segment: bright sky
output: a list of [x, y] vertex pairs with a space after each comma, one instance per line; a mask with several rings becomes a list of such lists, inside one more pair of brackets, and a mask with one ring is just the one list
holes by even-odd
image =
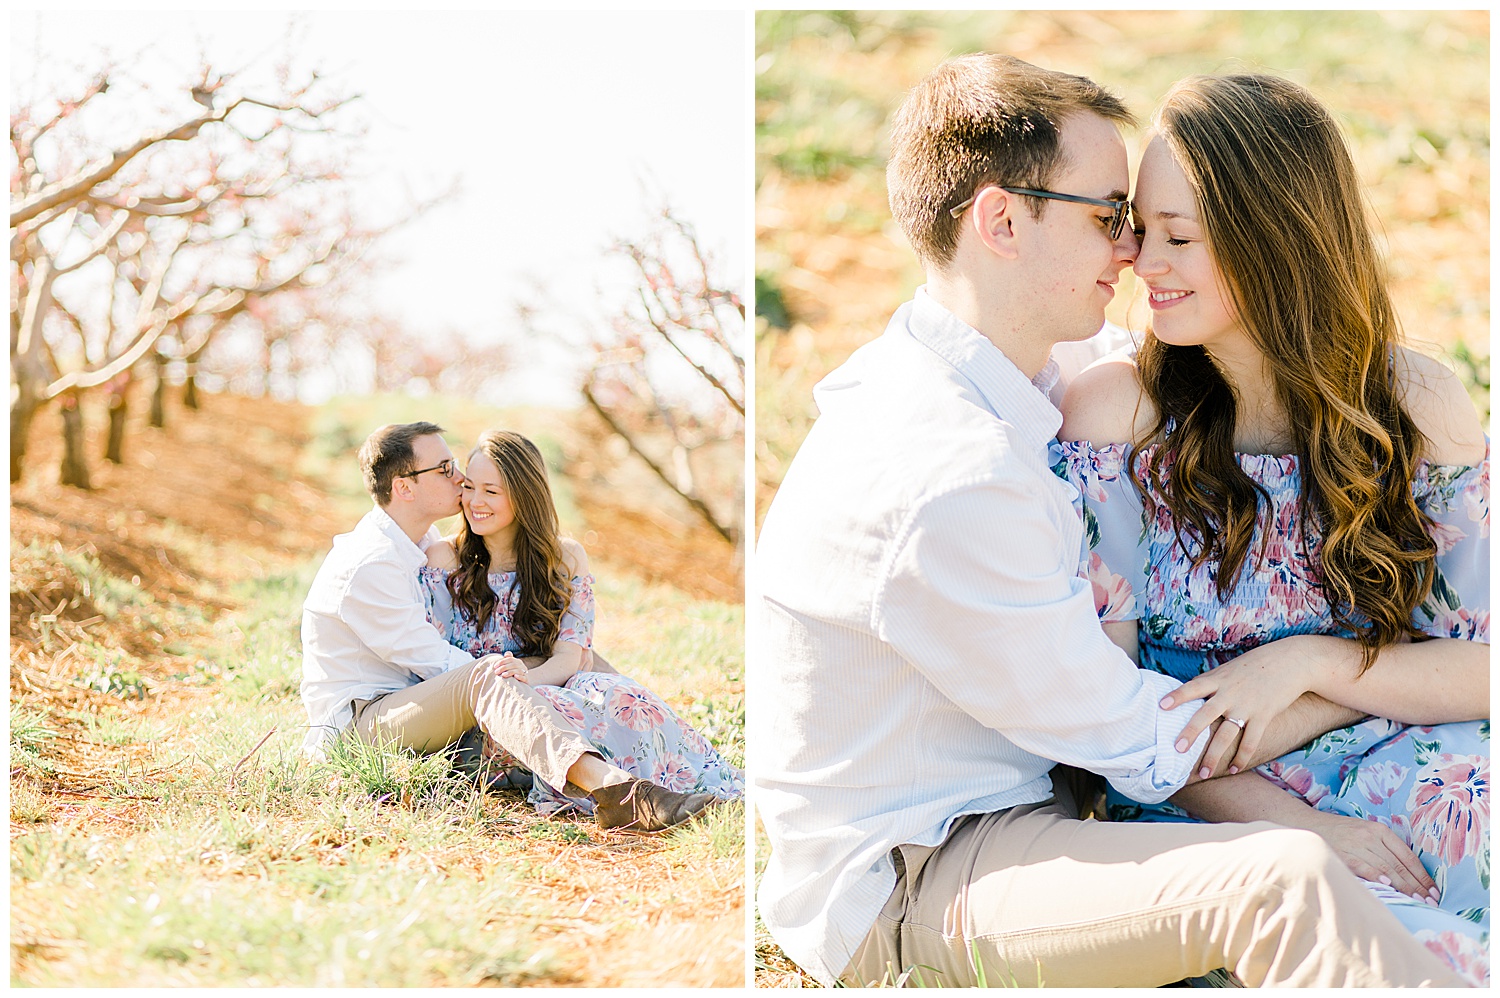
[[[750, 235], [748, 20], [742, 12], [600, 13], [273, 13], [261, 18], [246, 13], [73, 12], [10, 14], [12, 99], [31, 93], [33, 81], [83, 78], [69, 70], [96, 65], [96, 53], [110, 51], [141, 78], [167, 87], [193, 81], [202, 55], [228, 69], [258, 57], [268, 67], [282, 49], [289, 22], [297, 24], [302, 65], [312, 65], [346, 92], [361, 93], [371, 161], [389, 172], [371, 196], [386, 197], [403, 180], [418, 194], [435, 193], [457, 177], [464, 193], [395, 236], [384, 252], [401, 260], [378, 284], [376, 300], [415, 327], [458, 327], [488, 342], [511, 328], [512, 302], [538, 280], [577, 304], [599, 287], [616, 294], [602, 255], [615, 238], [640, 233], [661, 196], [698, 229], [700, 240], [722, 263], [720, 270], [743, 293]], [[546, 366], [545, 352], [536, 352], [531, 362]], [[556, 374], [531, 383], [552, 386]]]

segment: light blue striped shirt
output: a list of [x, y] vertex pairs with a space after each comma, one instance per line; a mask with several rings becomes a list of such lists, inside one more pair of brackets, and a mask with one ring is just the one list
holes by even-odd
[[1072, 489], [1047, 467], [1047, 446], [1062, 421], [1054, 405], [993, 344], [919, 291], [895, 314], [883, 336], [862, 348], [814, 389], [820, 415], [796, 456], [763, 524], [755, 562], [757, 626], [751, 681], [755, 801], [773, 849], [757, 896], [763, 920], [789, 957], [826, 985], [843, 972], [896, 883], [891, 847], [904, 843], [939, 845], [956, 817], [1045, 800], [1051, 794], [1048, 771], [1056, 760], [1097, 772], [1133, 800], [1161, 801], [1183, 785], [1208, 736], [1182, 755], [1172, 745], [1201, 700], [1167, 713], [1157, 703], [1177, 683], [1136, 669], [1098, 626], [1090, 584], [1078, 576], [1083, 535]]

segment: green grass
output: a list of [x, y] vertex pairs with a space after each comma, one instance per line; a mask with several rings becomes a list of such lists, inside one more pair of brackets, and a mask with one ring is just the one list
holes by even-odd
[[[591, 823], [540, 819], [516, 792], [483, 796], [442, 757], [340, 741], [327, 763], [311, 764], [299, 752], [306, 718], [298, 698], [300, 603], [317, 561], [291, 572], [247, 581], [233, 591], [242, 609], [215, 623], [211, 636], [179, 649], [186, 666], [169, 680], [144, 684], [138, 697], [123, 677], [132, 660], [115, 660], [113, 699], [56, 714], [21, 701], [11, 704], [12, 820], [26, 829], [12, 837], [12, 984], [19, 986], [503, 986], [575, 980], [579, 944], [636, 931], [636, 912], [680, 905], [685, 885], [719, 886], [740, 876], [743, 807], [733, 804], [700, 823], [647, 842], [602, 840]], [[628, 671], [685, 704], [727, 753], [743, 757], [742, 698], [725, 692], [725, 674], [742, 677], [739, 610], [692, 601], [664, 587], [617, 579], [602, 591], [620, 634], [663, 631], [663, 640], [620, 641], [621, 650], [649, 649]], [[586, 870], [603, 898], [584, 922], [575, 918], [580, 902], [555, 886], [558, 849], [599, 855]], [[85, 559], [66, 566], [123, 607], [171, 613]], [[88, 765], [91, 783], [81, 796], [57, 798], [47, 792], [54, 772]], [[610, 878], [643, 865], [659, 872], [615, 889]]]

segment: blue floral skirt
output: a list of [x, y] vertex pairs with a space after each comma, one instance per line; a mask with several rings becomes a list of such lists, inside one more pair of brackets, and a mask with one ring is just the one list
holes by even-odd
[[[1357, 725], [1327, 733], [1306, 746], [1258, 768], [1260, 775], [1321, 811], [1380, 822], [1393, 830], [1419, 857], [1441, 891], [1439, 906], [1434, 908], [1377, 882], [1364, 881], [1414, 935], [1476, 986], [1488, 986], [1490, 854], [1489, 819], [1489, 720], [1414, 727], [1373, 717]], [[1110, 820], [1195, 821], [1186, 811], [1170, 803], [1147, 805], [1129, 800], [1110, 789], [1107, 799]]]
[[[605, 760], [635, 776], [677, 792], [706, 792], [725, 800], [744, 795], [744, 773], [727, 762], [711, 744], [650, 690], [633, 680], [617, 674], [578, 672], [563, 687], [542, 685], [534, 687], [594, 748]], [[533, 774], [528, 800], [544, 816], [572, 811], [592, 816], [595, 804], [586, 797], [570, 797]], [[486, 737], [484, 755], [492, 767], [516, 770], [525, 768]]]

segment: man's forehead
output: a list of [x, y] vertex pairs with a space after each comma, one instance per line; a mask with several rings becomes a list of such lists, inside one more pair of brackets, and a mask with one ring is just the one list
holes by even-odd
[[1129, 189], [1128, 159], [1124, 140], [1115, 124], [1092, 112], [1082, 112], [1065, 120], [1060, 128], [1064, 155], [1064, 169], [1059, 179], [1073, 183], [1068, 192], [1098, 197], [1123, 196]]
[[431, 455], [442, 458], [451, 456], [449, 447], [440, 435], [434, 434], [429, 434], [417, 437], [413, 441], [413, 452], [418, 454]]

